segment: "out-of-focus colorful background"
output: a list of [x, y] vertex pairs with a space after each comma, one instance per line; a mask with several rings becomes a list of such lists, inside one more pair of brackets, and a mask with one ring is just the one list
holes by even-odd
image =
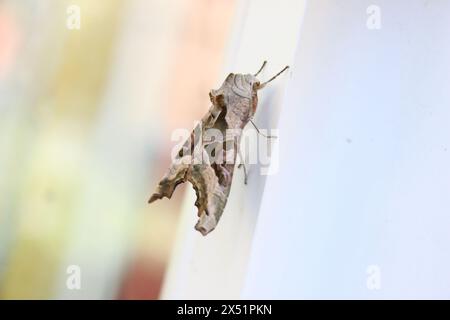
[[[191, 128], [208, 108], [208, 90], [215, 84], [221, 71], [235, 12], [235, 0], [114, 0], [102, 1], [80, 0], [2, 0], [0, 4], [0, 298], [60, 298], [151, 299], [158, 298], [172, 246], [185, 186], [181, 187], [170, 201], [163, 201], [152, 206], [147, 205], [147, 199], [169, 164], [171, 147], [170, 134], [174, 128]], [[80, 266], [83, 283], [90, 283], [76, 291], [66, 290], [67, 268], [72, 265]]]
[[[450, 296], [449, 172], [450, 66], [450, 1], [409, 0], [345, 0], [96, 0], [0, 0], [0, 299], [24, 298], [63, 299], [235, 299], [240, 298], [261, 299], [365, 299], [446, 298]], [[270, 157], [280, 164], [275, 175], [258, 175], [258, 167], [249, 168], [249, 184], [245, 187], [243, 173], [236, 170], [227, 206], [218, 227], [205, 238], [195, 231], [195, 194], [189, 185], [181, 185], [172, 199], [147, 205], [147, 200], [169, 164], [172, 145], [171, 134], [175, 128], [191, 128], [209, 107], [208, 91], [219, 86], [227, 72], [255, 72], [266, 58], [270, 62], [259, 77], [266, 80], [288, 64], [292, 68], [260, 93], [255, 121], [262, 128], [279, 128], [279, 147]], [[79, 291], [71, 280], [76, 273], [82, 281]]]

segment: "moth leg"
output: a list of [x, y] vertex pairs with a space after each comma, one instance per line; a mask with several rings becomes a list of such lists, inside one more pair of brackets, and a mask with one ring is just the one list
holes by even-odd
[[248, 183], [248, 174], [247, 169], [245, 164], [241, 163], [242, 164], [239, 164], [238, 168], [240, 169], [242, 166], [244, 170], [244, 184], [247, 185]]
[[267, 61], [264, 61], [262, 65], [256, 74], [254, 75], [255, 77], [258, 76], [259, 73], [263, 70], [267, 63]]
[[238, 168], [239, 170], [242, 166], [244, 170], [244, 184], [247, 185], [248, 181], [248, 173], [247, 168], [245, 164], [245, 160], [239, 148], [239, 156], [241, 160], [241, 162], [238, 166]]
[[269, 136], [265, 135], [262, 133], [261, 133], [259, 129], [253, 121], [254, 120], [250, 119], [249, 120], [255, 128], [257, 130], [258, 134], [259, 134], [268, 139], [275, 139], [278, 137], [274, 136]]
[[278, 73], [267, 81], [262, 83], [263, 84], [261, 84], [256, 88], [259, 90], [263, 88], [269, 83], [274, 80], [285, 71], [290, 67], [288, 66], [287, 66], [284, 68]]

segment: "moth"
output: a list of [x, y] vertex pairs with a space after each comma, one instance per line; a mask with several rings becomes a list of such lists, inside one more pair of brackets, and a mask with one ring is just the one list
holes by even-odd
[[[215, 229], [222, 215], [230, 192], [236, 160], [239, 150], [242, 130], [250, 121], [259, 134], [263, 135], [252, 120], [257, 109], [258, 103], [257, 92], [263, 88], [290, 67], [287, 66], [267, 81], [261, 83], [257, 77], [267, 64], [265, 60], [261, 67], [256, 74], [229, 74], [219, 89], [210, 91], [209, 96], [212, 104], [208, 112], [195, 127], [190, 136], [180, 149], [167, 172], [160, 181], [154, 193], [149, 200], [149, 204], [164, 197], [170, 199], [176, 187], [180, 184], [189, 181], [195, 190], [197, 198], [195, 205], [198, 210], [198, 221], [194, 228], [204, 236]], [[244, 167], [245, 183], [247, 183], [247, 170], [245, 164], [239, 164]]]

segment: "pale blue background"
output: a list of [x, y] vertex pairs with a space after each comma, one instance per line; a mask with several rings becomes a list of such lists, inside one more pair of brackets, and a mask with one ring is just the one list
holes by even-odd
[[[297, 54], [280, 119], [280, 173], [268, 178], [256, 231], [243, 298], [450, 298], [450, 3], [446, 0], [388, 0], [372, 1], [350, 0], [315, 0], [308, 3]], [[379, 5], [382, 15], [382, 30], [371, 31], [366, 28], [366, 8], [372, 4]], [[381, 272], [381, 290], [369, 290], [366, 285], [367, 275], [366, 270], [369, 265], [379, 265]]]

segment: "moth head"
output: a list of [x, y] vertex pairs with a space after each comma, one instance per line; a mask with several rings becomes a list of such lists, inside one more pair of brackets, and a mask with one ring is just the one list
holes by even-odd
[[227, 92], [238, 95], [242, 97], [251, 97], [253, 91], [257, 89], [256, 83], [259, 84], [259, 80], [255, 76], [251, 74], [240, 74], [230, 73], [227, 77], [224, 83], [221, 88], [223, 92]]
[[[254, 74], [240, 74], [230, 73], [221, 87], [217, 90], [212, 90], [210, 93], [210, 98], [214, 105], [220, 104], [222, 100], [226, 105], [230, 101], [234, 102], [226, 108], [232, 108], [236, 105], [249, 105], [248, 115], [251, 116], [256, 112], [257, 102], [257, 92], [260, 88], [261, 84]], [[235, 103], [238, 101], [250, 101], [250, 104], [243, 103]], [[221, 93], [223, 97], [220, 96]]]
[[252, 95], [256, 95], [258, 90], [260, 90], [262, 87], [261, 81], [255, 76], [251, 74], [246, 74], [248, 75], [245, 75], [247, 80], [250, 84], [251, 85], [251, 89]]
[[261, 85], [260, 81], [259, 80], [255, 78], [255, 81], [253, 83], [253, 91], [256, 91], [260, 89]]

